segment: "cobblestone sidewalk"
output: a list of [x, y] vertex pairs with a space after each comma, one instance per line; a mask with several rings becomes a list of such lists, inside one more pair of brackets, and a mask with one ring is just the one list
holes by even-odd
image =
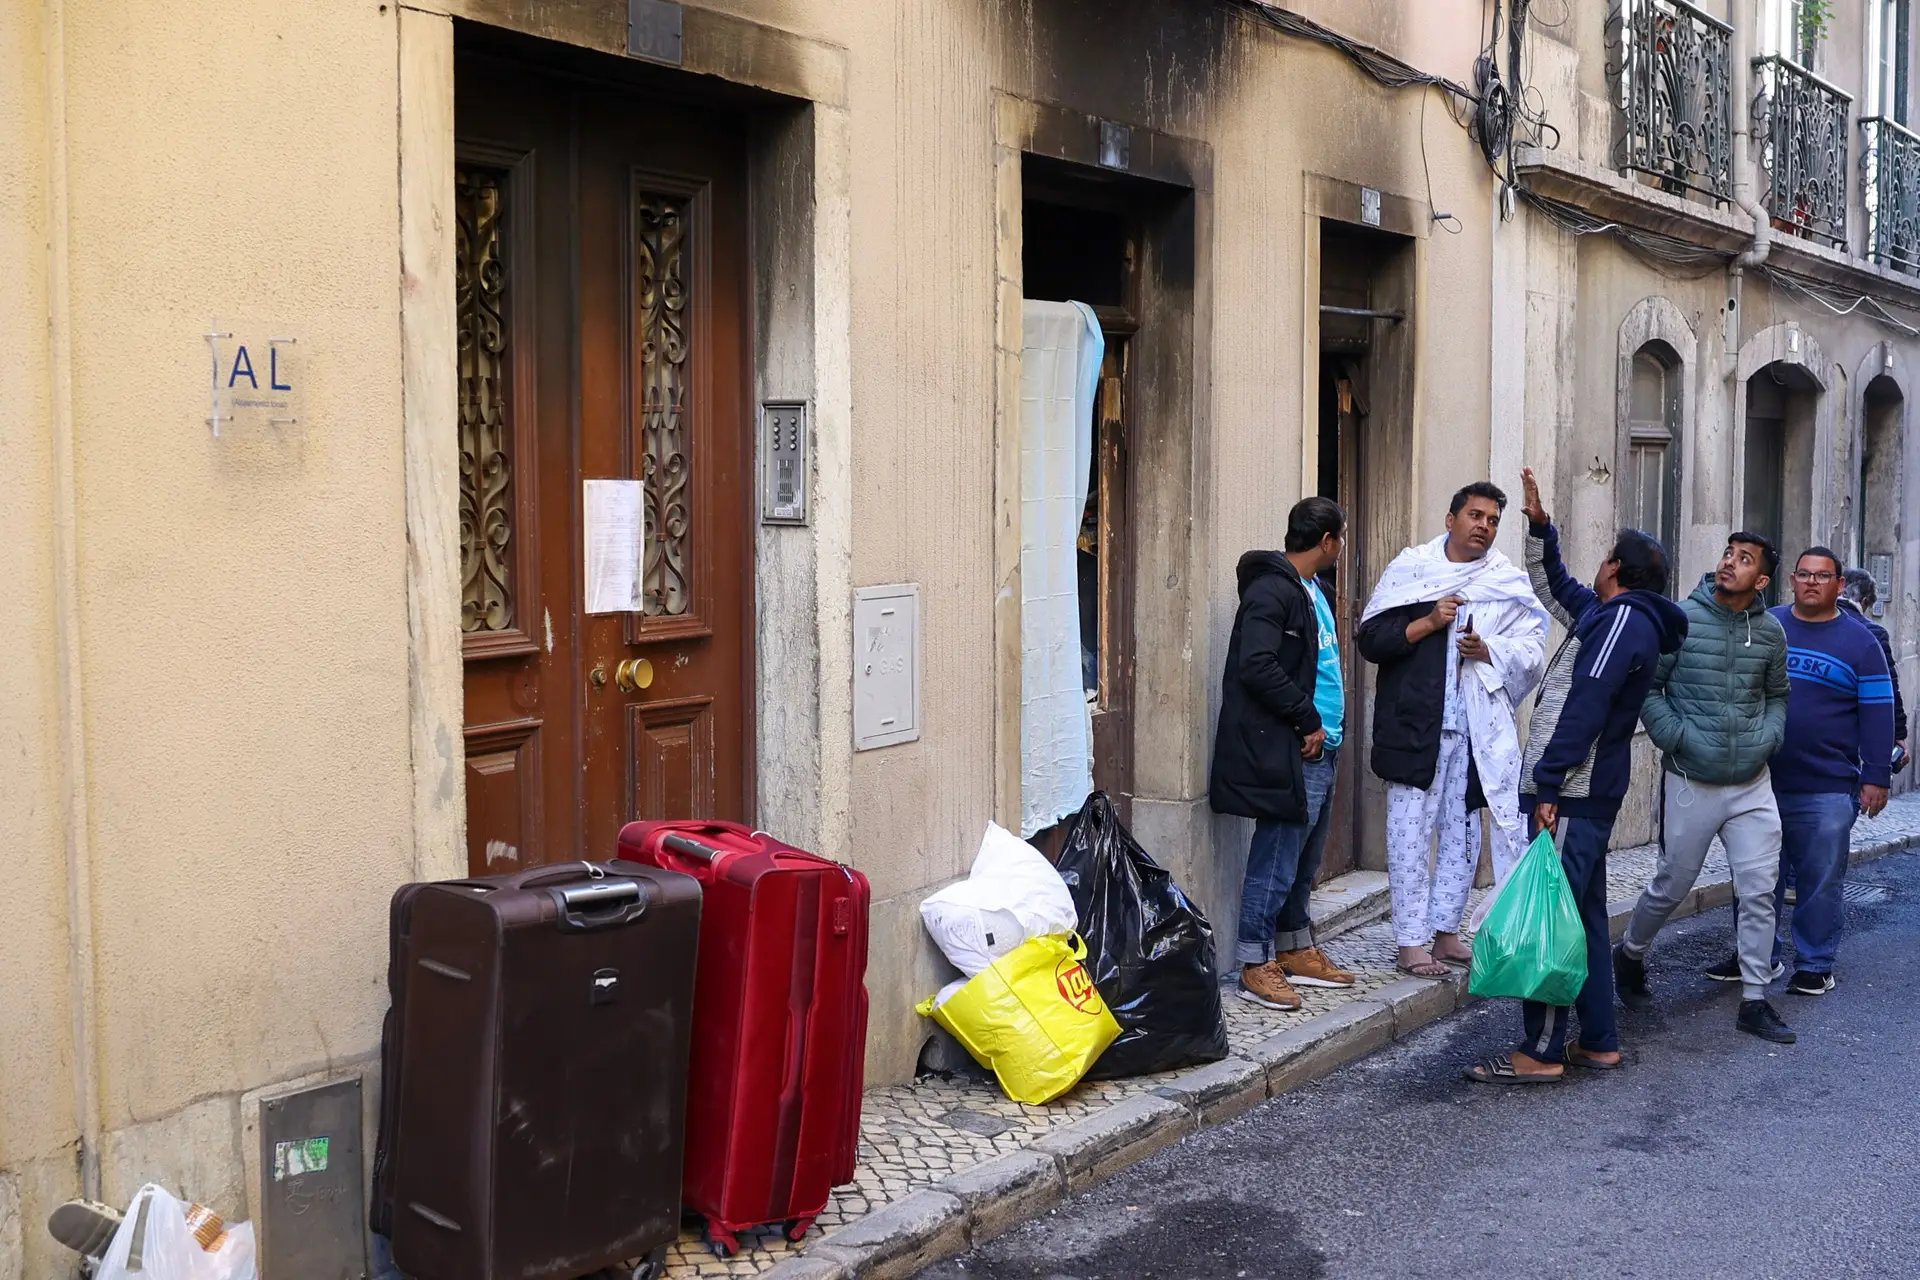
[[[1028, 1147], [1052, 1131], [1083, 1120], [1167, 1084], [1181, 1072], [1118, 1081], [1087, 1083], [1045, 1107], [1010, 1102], [989, 1078], [946, 1076], [924, 1078], [911, 1085], [872, 1089], [865, 1096], [857, 1181], [838, 1190], [807, 1239], [796, 1246], [773, 1227], [741, 1237], [741, 1253], [724, 1261], [715, 1255], [695, 1228], [689, 1227], [669, 1253], [668, 1277], [753, 1276], [801, 1252], [811, 1243], [882, 1207], [937, 1184], [958, 1171]], [[1230, 997], [1223, 1001], [1233, 1054], [1369, 995], [1397, 979], [1391, 921], [1364, 924], [1324, 944], [1334, 961], [1362, 975], [1359, 987], [1349, 991], [1302, 990], [1306, 1008], [1290, 1015]], [[1920, 838], [1920, 793], [1897, 798], [1878, 819], [1857, 823], [1852, 837], [1856, 857], [1884, 852]], [[1609, 897], [1616, 910], [1628, 905], [1654, 874], [1657, 845], [1616, 851], [1609, 855]], [[1709, 856], [1693, 900], [1682, 913], [1718, 905], [1730, 891], [1724, 853], [1717, 844]]]

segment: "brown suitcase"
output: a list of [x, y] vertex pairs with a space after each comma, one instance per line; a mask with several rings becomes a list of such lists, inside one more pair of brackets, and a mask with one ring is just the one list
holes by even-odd
[[701, 896], [697, 882], [688, 876], [629, 863], [572, 864], [510, 875], [405, 887], [395, 896], [391, 989], [395, 1001], [383, 1050], [387, 1079], [375, 1178], [374, 1225], [389, 1230], [395, 1264], [414, 1280], [569, 1280], [640, 1257], [658, 1257], [679, 1232], [687, 1067]]

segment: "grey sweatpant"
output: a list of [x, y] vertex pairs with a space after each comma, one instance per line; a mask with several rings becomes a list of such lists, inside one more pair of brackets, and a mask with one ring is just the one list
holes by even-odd
[[1779, 873], [1782, 830], [1768, 770], [1763, 769], [1755, 779], [1743, 784], [1719, 786], [1692, 782], [1672, 773], [1665, 774], [1662, 847], [1656, 876], [1639, 897], [1626, 931], [1624, 945], [1630, 954], [1643, 955], [1671, 914], [1693, 888], [1713, 838], [1720, 835], [1726, 850], [1737, 903], [1736, 936], [1745, 999], [1763, 998], [1772, 973], [1775, 920], [1774, 890]]

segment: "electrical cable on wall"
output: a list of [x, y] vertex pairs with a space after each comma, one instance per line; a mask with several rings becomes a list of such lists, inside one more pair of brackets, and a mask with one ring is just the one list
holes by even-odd
[[[1502, 218], [1510, 217], [1513, 203], [1522, 202], [1565, 232], [1577, 236], [1609, 234], [1649, 267], [1673, 278], [1697, 279], [1725, 269], [1735, 255], [1597, 217], [1576, 206], [1535, 192], [1519, 177], [1514, 162], [1517, 126], [1523, 126], [1530, 144], [1557, 151], [1562, 132], [1547, 120], [1538, 92], [1525, 82], [1524, 40], [1534, 0], [1492, 0], [1492, 18], [1474, 67], [1475, 89], [1420, 69], [1368, 43], [1340, 34], [1310, 19], [1263, 0], [1226, 0], [1227, 4], [1280, 33], [1333, 47], [1386, 89], [1442, 90], [1451, 116], [1474, 139], [1500, 187]], [[1840, 293], [1815, 281], [1764, 264], [1759, 273], [1774, 285], [1840, 315], [1860, 313], [1908, 336], [1920, 336], [1920, 330], [1900, 319], [1877, 299]], [[1433, 207], [1431, 173], [1427, 162], [1423, 100], [1420, 142], [1430, 211]], [[1452, 213], [1432, 212], [1431, 218], [1453, 232], [1461, 228], [1460, 219]], [[1508, 66], [1504, 77], [1499, 66], [1500, 43], [1504, 33]], [[1571, 14], [1564, 0], [1559, 19], [1542, 25], [1562, 27]]]

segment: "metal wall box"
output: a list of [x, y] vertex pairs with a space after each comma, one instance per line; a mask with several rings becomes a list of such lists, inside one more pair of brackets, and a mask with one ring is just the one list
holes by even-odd
[[673, 66], [682, 66], [684, 61], [683, 6], [670, 0], [628, 0], [628, 28], [627, 51], [629, 56]]
[[1893, 569], [1893, 554], [1885, 552], [1875, 552], [1868, 556], [1869, 571], [1875, 583], [1876, 601], [1871, 611], [1875, 618], [1885, 617], [1887, 603], [1894, 598]]
[[362, 1148], [362, 1081], [357, 1077], [264, 1100], [260, 1105], [261, 1177], [262, 1188], [258, 1244], [261, 1275], [269, 1280], [363, 1280], [368, 1275]]
[[913, 584], [857, 588], [854, 606], [854, 727], [856, 752], [919, 740], [920, 697], [919, 588]]
[[762, 435], [760, 451], [762, 524], [804, 526], [808, 520], [809, 467], [807, 406], [805, 401], [766, 401], [761, 408]]

